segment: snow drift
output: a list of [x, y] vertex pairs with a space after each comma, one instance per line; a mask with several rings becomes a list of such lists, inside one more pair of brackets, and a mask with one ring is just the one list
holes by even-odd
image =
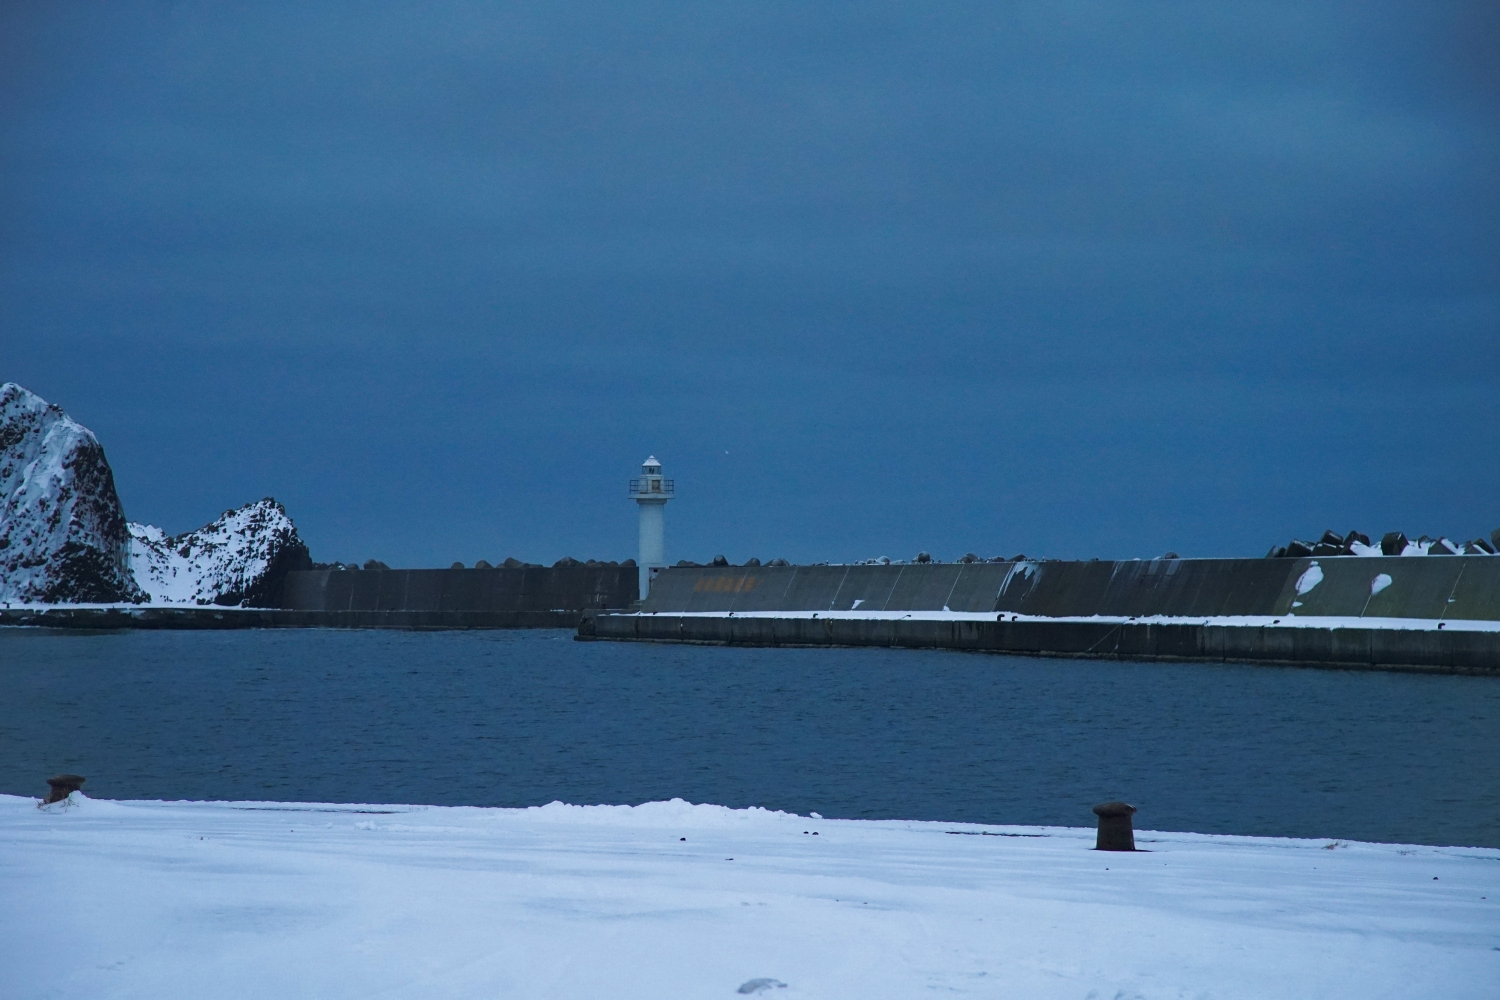
[[231, 511], [201, 529], [170, 537], [160, 528], [127, 522], [102, 446], [91, 431], [74, 421], [61, 409], [12, 382], [0, 387], [0, 601], [31, 604], [123, 603], [273, 606], [286, 571], [311, 567], [308, 551], [283, 507], [270, 497]]
[[42, 810], [35, 799], [0, 794], [0, 960], [13, 1000], [62, 997], [241, 998], [317, 997], [332, 1000], [523, 997], [652, 1000], [667, 997], [856, 1000], [929, 996], [1257, 1000], [1401, 997], [1490, 1000], [1496, 992], [1500, 851], [1485, 849], [1135, 831], [1142, 852], [1097, 853], [1094, 829], [847, 820], [674, 802], [512, 809], [323, 803], [107, 801], [78, 793]]

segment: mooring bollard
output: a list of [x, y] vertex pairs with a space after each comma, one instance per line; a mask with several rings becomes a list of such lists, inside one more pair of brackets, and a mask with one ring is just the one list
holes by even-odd
[[1123, 802], [1116, 801], [1104, 803], [1094, 806], [1092, 811], [1099, 817], [1096, 850], [1107, 851], [1135, 851], [1132, 824], [1132, 817], [1137, 811], [1136, 807]]
[[74, 791], [78, 791], [87, 779], [83, 776], [72, 774], [63, 774], [46, 779], [51, 789], [43, 804], [50, 804], [65, 800]]

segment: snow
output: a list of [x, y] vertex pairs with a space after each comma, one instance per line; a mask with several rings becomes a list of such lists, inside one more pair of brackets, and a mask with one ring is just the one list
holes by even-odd
[[[1434, 549], [1440, 550], [1435, 554], [1444, 555], [1454, 555], [1465, 554], [1464, 546], [1445, 538], [1409, 540], [1399, 554], [1403, 556], [1425, 556], [1433, 553]], [[1356, 541], [1350, 544], [1351, 555], [1367, 557], [1380, 557], [1385, 554], [1379, 544], [1364, 545]], [[1489, 554], [1476, 551], [1467, 554]]]
[[1500, 621], [1481, 620], [1338, 616], [1302, 616], [1291, 614], [1280, 616], [1127, 616], [1041, 616], [1002, 612], [835, 610], [831, 611], [718, 611], [694, 612], [674, 611], [621, 613], [650, 617], [654, 616], [669, 617], [812, 619], [955, 621], [1085, 622], [1115, 624], [1203, 625], [1232, 627], [1283, 628], [1361, 628], [1464, 631], [1500, 631]]
[[1324, 572], [1315, 560], [1299, 577], [1294, 587], [1298, 596], [1304, 595], [1316, 587], [1324, 579]]
[[1016, 578], [1029, 579], [1038, 572], [1038, 564], [1032, 561], [1020, 561], [1012, 565], [1002, 582], [999, 592], [1004, 593]]
[[1427, 539], [1409, 540], [1401, 553], [1402, 556], [1417, 556], [1434, 554], [1434, 550], [1438, 550], [1435, 554], [1444, 555], [1461, 554], [1462, 547], [1453, 543], [1444, 536], [1437, 539]]
[[[1316, 560], [1299, 576], [1295, 584], [1295, 591], [1298, 596], [1302, 596], [1314, 589], [1324, 578], [1323, 571]], [[1303, 602], [1294, 600], [1290, 606], [1294, 608], [1302, 606]]]
[[1500, 851], [1137, 832], [1140, 854], [1094, 853], [1093, 830], [834, 820], [685, 803], [507, 809], [247, 803], [111, 802], [75, 795], [66, 803], [38, 810], [33, 799], [0, 795], [0, 956], [8, 997], [284, 998], [731, 997], [749, 992], [781, 998], [884, 998], [940, 993], [982, 997], [1083, 998], [1493, 997], [1500, 977]]

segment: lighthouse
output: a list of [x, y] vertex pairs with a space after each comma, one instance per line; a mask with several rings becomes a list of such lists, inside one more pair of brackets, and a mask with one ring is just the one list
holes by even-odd
[[640, 478], [630, 480], [629, 491], [631, 498], [637, 502], [639, 511], [639, 588], [641, 600], [646, 598], [652, 580], [665, 565], [664, 530], [664, 506], [674, 496], [674, 480], [663, 478], [661, 465], [653, 455], [642, 464]]

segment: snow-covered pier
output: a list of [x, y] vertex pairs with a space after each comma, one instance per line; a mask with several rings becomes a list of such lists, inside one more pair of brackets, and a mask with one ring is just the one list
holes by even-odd
[[0, 795], [0, 954], [8, 997], [492, 997], [779, 997], [874, 998], [927, 994], [1045, 998], [1492, 997], [1500, 974], [1500, 851], [1477, 849], [1137, 832], [1138, 853], [1095, 853], [1093, 830], [855, 821], [673, 802], [618, 806], [505, 809], [255, 803], [113, 802], [74, 796], [42, 810], [33, 799]]
[[1115, 562], [1010, 562], [962, 564], [674, 568], [662, 574], [637, 613], [586, 612], [578, 638], [769, 646], [867, 646], [955, 649], [1027, 655], [1156, 660], [1228, 661], [1500, 675], [1500, 556], [1473, 555], [1412, 558], [1375, 556], [1290, 559], [1168, 559]]
[[650, 641], [725, 645], [807, 647], [858, 646], [950, 650], [1087, 659], [1229, 662], [1500, 676], [1500, 622], [1397, 619], [1287, 618], [1236, 616], [1205, 618], [1045, 618], [961, 612], [802, 612], [585, 614], [576, 637], [582, 640]]

